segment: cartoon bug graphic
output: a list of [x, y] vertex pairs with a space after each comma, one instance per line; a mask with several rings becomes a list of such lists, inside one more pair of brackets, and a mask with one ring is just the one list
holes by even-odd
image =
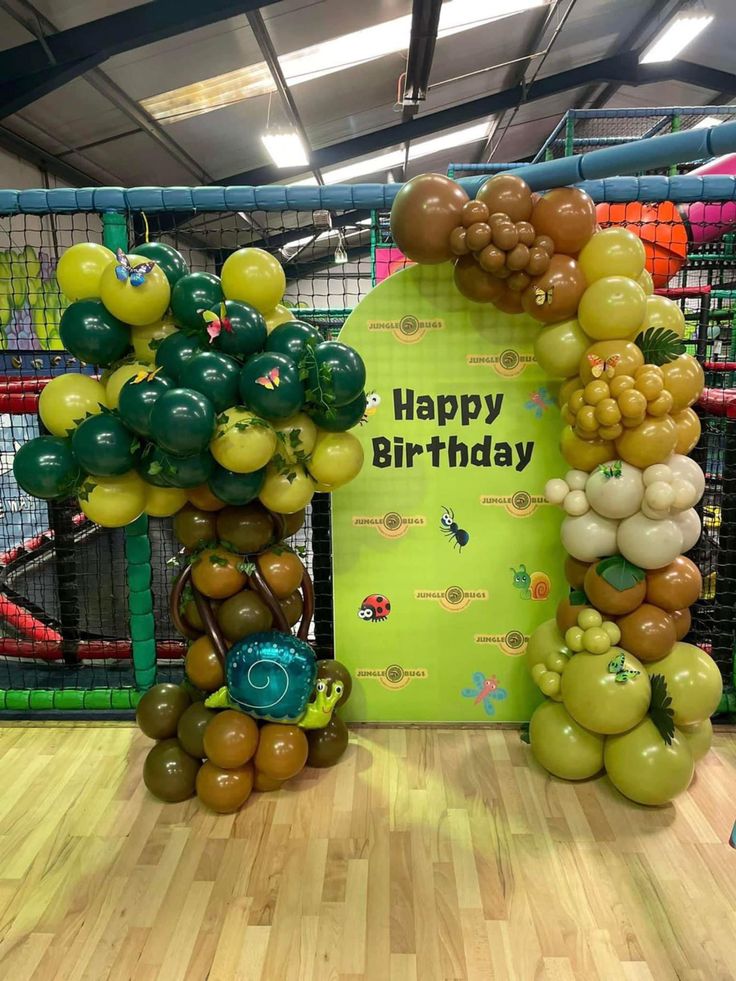
[[364, 599], [358, 612], [358, 616], [365, 621], [375, 623], [385, 621], [388, 617], [391, 611], [391, 604], [387, 597], [381, 594], [371, 594]]
[[518, 570], [512, 567], [513, 581], [513, 587], [519, 589], [523, 600], [544, 600], [549, 597], [551, 584], [549, 577], [543, 572], [528, 573], [525, 564], [521, 564]]
[[457, 547], [461, 551], [469, 542], [470, 536], [469, 532], [459, 527], [459, 525], [455, 520], [454, 510], [442, 505], [443, 511], [440, 521], [440, 529], [445, 535], [453, 541], [453, 547]]
[[507, 696], [507, 690], [501, 687], [499, 681], [495, 675], [487, 677], [481, 672], [475, 672], [472, 676], [472, 680], [475, 687], [463, 688], [460, 694], [466, 698], [473, 698], [476, 705], [482, 704], [487, 716], [493, 716], [495, 712], [494, 700], [504, 700]]

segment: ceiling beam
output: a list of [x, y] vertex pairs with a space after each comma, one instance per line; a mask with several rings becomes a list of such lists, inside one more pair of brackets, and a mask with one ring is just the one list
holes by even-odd
[[[590, 85], [614, 82], [620, 85], [636, 86], [659, 81], [676, 80], [708, 89], [736, 92], [736, 75], [677, 59], [668, 62], [640, 65], [638, 51], [630, 51], [536, 80], [528, 86], [517, 84], [507, 89], [430, 114], [417, 116], [410, 120], [315, 150], [312, 156], [313, 163], [323, 168], [399, 145], [410, 139], [415, 140], [489, 116], [495, 113]], [[304, 173], [302, 168], [283, 169], [270, 166], [262, 166], [221, 179], [220, 184], [264, 185], [290, 179]]]
[[[291, 125], [297, 131], [311, 164], [312, 149], [309, 138], [300, 116], [298, 108], [284, 75], [273, 42], [259, 10], [249, 11], [247, 17], [260, 51], [268, 67], [281, 100], [283, 109]], [[319, 184], [325, 184], [318, 167], [310, 167], [311, 171]]]
[[411, 29], [402, 100], [405, 110], [413, 108], [415, 113], [418, 109], [418, 103], [426, 99], [440, 19], [442, 0], [413, 0]]
[[[162, 126], [104, 72], [98, 68], [92, 68], [85, 76], [87, 82], [125, 114], [140, 130], [148, 134], [165, 152], [179, 163], [199, 183], [211, 183], [212, 176], [173, 139]], [[7, 11], [14, 20], [36, 35], [40, 43], [46, 44], [47, 36], [58, 33], [58, 27], [46, 17], [28, 0], [0, 0], [0, 6]], [[129, 130], [99, 142], [110, 142], [116, 139], [133, 135]], [[65, 153], [75, 152], [75, 147]]]
[[45, 43], [35, 40], [0, 52], [0, 82], [5, 83], [0, 100], [0, 118], [15, 112], [116, 55], [215, 23], [275, 3], [279, 0], [155, 0], [45, 37]]

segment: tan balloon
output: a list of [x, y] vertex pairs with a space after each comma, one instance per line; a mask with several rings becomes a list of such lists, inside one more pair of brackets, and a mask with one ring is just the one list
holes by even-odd
[[672, 417], [677, 428], [677, 437], [674, 452], [679, 454], [686, 455], [697, 445], [701, 434], [701, 422], [696, 412], [691, 408], [687, 408], [675, 413]]
[[568, 255], [556, 253], [551, 259], [547, 270], [540, 276], [532, 280], [531, 284], [522, 295], [523, 308], [529, 315], [543, 323], [550, 324], [573, 318], [576, 314], [579, 302], [586, 288], [585, 279], [576, 261]]
[[690, 406], [699, 398], [704, 386], [704, 374], [702, 366], [693, 356], [685, 354], [662, 366], [665, 388], [673, 395], [673, 412], [677, 412]]
[[525, 221], [531, 217], [533, 207], [532, 192], [524, 180], [512, 174], [500, 174], [491, 178], [482, 185], [476, 195], [477, 200], [484, 203], [487, 207], [490, 214], [501, 213], [508, 215], [512, 222]]
[[685, 556], [680, 555], [667, 565], [649, 572], [646, 577], [646, 601], [671, 612], [691, 606], [696, 602], [702, 592], [702, 575], [694, 562]]
[[589, 196], [579, 189], [566, 187], [553, 189], [544, 195], [536, 204], [532, 212], [531, 221], [538, 235], [547, 235], [553, 240], [556, 252], [571, 254], [579, 252], [595, 233], [597, 224], [595, 206]]
[[463, 221], [463, 207], [469, 200], [468, 196], [459, 184], [444, 175], [430, 173], [417, 176], [406, 183], [399, 191], [394, 201], [391, 212], [391, 231], [395, 244], [410, 259], [421, 264], [436, 264], [450, 260], [454, 256], [449, 242], [451, 234]]
[[682, 640], [686, 637], [690, 630], [692, 622], [692, 615], [689, 607], [684, 609], [676, 610], [670, 614], [672, 618], [675, 628], [675, 634], [678, 641]]
[[497, 300], [506, 291], [503, 281], [491, 275], [480, 267], [474, 256], [468, 255], [458, 258], [454, 266], [454, 279], [455, 285], [459, 292], [469, 300], [479, 303], [487, 303]]
[[574, 469], [590, 472], [598, 466], [615, 457], [614, 445], [611, 441], [601, 440], [586, 441], [579, 438], [570, 426], [566, 426], [563, 430], [560, 439], [560, 450], [567, 463]]
[[544, 328], [537, 336], [534, 343], [534, 352], [535, 358], [545, 374], [555, 378], [566, 378], [576, 372], [582, 355], [590, 344], [589, 338], [585, 335], [576, 319], [572, 319]]
[[679, 337], [683, 337], [685, 330], [685, 320], [684, 315], [679, 305], [669, 298], [658, 295], [647, 295], [644, 321], [641, 326], [642, 331], [652, 328], [662, 328], [673, 331]]
[[642, 661], [648, 663], [660, 660], [669, 654], [677, 639], [674, 623], [670, 614], [648, 603], [644, 603], [635, 610], [616, 621], [621, 632], [620, 646]]
[[642, 470], [654, 464], [663, 463], [676, 448], [678, 430], [672, 417], [667, 415], [659, 418], [648, 417], [637, 427], [624, 430], [622, 434], [615, 442], [617, 453], [626, 462]]

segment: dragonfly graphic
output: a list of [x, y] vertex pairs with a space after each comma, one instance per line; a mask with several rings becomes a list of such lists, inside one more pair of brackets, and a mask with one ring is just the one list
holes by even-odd
[[508, 692], [501, 687], [496, 675], [486, 677], [483, 672], [475, 672], [472, 676], [472, 680], [475, 687], [462, 689], [461, 695], [466, 698], [472, 698], [475, 705], [482, 704], [487, 716], [493, 716], [495, 712], [494, 700], [500, 701], [506, 699]]
[[546, 386], [542, 386], [538, 390], [531, 393], [528, 401], [525, 403], [524, 408], [533, 411], [536, 418], [541, 418], [544, 412], [553, 404], [553, 400]]

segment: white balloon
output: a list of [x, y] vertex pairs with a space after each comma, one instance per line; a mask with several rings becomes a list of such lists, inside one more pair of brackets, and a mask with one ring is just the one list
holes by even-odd
[[683, 542], [682, 552], [686, 552], [693, 548], [699, 539], [702, 531], [701, 522], [697, 512], [691, 508], [683, 512], [674, 515], [672, 519], [678, 527], [682, 536]]
[[564, 480], [560, 478], [554, 478], [547, 481], [544, 490], [544, 495], [547, 502], [553, 505], [561, 505], [570, 490], [568, 483]]
[[627, 560], [645, 569], [657, 569], [667, 565], [683, 552], [683, 535], [675, 519], [669, 518], [654, 520], [640, 512], [620, 522], [617, 537], [618, 549]]
[[563, 508], [568, 515], [577, 516], [583, 515], [590, 509], [590, 505], [584, 490], [572, 490], [567, 495], [563, 503]]
[[699, 499], [697, 491], [695, 487], [690, 481], [675, 477], [671, 485], [674, 495], [672, 507], [675, 511], [680, 511], [685, 510], [695, 505]]
[[693, 504], [697, 503], [703, 496], [705, 488], [705, 476], [703, 470], [695, 461], [688, 457], [681, 454], [674, 454], [667, 460], [667, 464], [672, 471], [675, 477], [689, 482], [695, 487], [696, 497]]
[[646, 487], [655, 482], [662, 481], [669, 483], [672, 479], [672, 471], [668, 465], [662, 464], [655, 464], [646, 468], [643, 473], [643, 480]]
[[663, 480], [657, 480], [648, 485], [645, 492], [644, 499], [649, 508], [656, 511], [663, 512], [668, 512], [675, 500], [675, 492], [670, 483]]
[[599, 558], [617, 553], [616, 540], [618, 522], [601, 516], [592, 509], [583, 515], [565, 517], [561, 527], [561, 540], [566, 551], [575, 558], [584, 562], [592, 562]]
[[[586, 495], [592, 508], [604, 517], [618, 519], [629, 517], [639, 510], [644, 494], [644, 487], [641, 470], [623, 461], [610, 461], [601, 465], [589, 475], [585, 488]], [[620, 475], [611, 477], [612, 473], [619, 473], [620, 467]]]
[[580, 470], [571, 470], [564, 476], [570, 490], [583, 490], [585, 487], [589, 476], [587, 472]]

